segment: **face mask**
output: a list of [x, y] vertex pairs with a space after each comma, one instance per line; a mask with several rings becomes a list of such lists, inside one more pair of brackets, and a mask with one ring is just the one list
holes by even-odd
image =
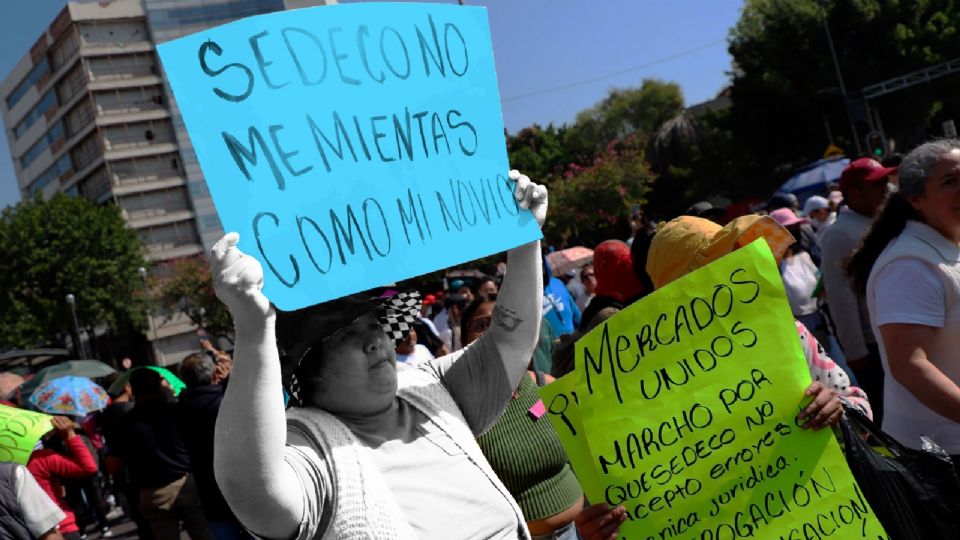
[[814, 228], [817, 229], [821, 228], [822, 226], [826, 224], [826, 220], [815, 219], [811, 219], [811, 222]]

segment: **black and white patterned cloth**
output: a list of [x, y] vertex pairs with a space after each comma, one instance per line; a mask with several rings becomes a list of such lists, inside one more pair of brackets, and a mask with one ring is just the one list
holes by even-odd
[[400, 292], [388, 297], [384, 297], [384, 301], [377, 309], [378, 319], [387, 337], [397, 345], [402, 342], [410, 331], [414, 322], [419, 318], [420, 307], [422, 302], [420, 294], [414, 291], [409, 292]]

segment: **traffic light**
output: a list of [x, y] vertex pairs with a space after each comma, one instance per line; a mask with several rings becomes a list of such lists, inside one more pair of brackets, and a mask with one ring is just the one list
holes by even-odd
[[883, 135], [879, 132], [873, 131], [866, 136], [866, 140], [867, 148], [871, 156], [879, 160], [886, 156], [886, 144]]

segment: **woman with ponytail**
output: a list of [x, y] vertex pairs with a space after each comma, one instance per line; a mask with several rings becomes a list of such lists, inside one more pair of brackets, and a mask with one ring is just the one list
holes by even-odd
[[909, 448], [920, 448], [922, 436], [930, 437], [954, 457], [955, 465], [960, 457], [960, 299], [960, 139], [942, 139], [923, 144], [904, 157], [899, 172], [899, 191], [891, 195], [858, 252], [851, 259], [849, 271], [859, 289], [865, 292], [873, 330], [879, 344], [885, 377], [883, 429]]

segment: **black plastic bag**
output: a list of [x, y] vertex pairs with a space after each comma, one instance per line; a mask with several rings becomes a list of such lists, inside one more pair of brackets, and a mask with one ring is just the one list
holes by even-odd
[[[860, 412], [847, 408], [841, 425], [847, 462], [865, 497], [892, 540], [920, 540], [960, 538], [960, 483], [949, 455], [929, 439], [921, 438], [922, 450], [915, 450], [905, 447], [887, 434]], [[860, 434], [869, 434], [869, 444]]]

